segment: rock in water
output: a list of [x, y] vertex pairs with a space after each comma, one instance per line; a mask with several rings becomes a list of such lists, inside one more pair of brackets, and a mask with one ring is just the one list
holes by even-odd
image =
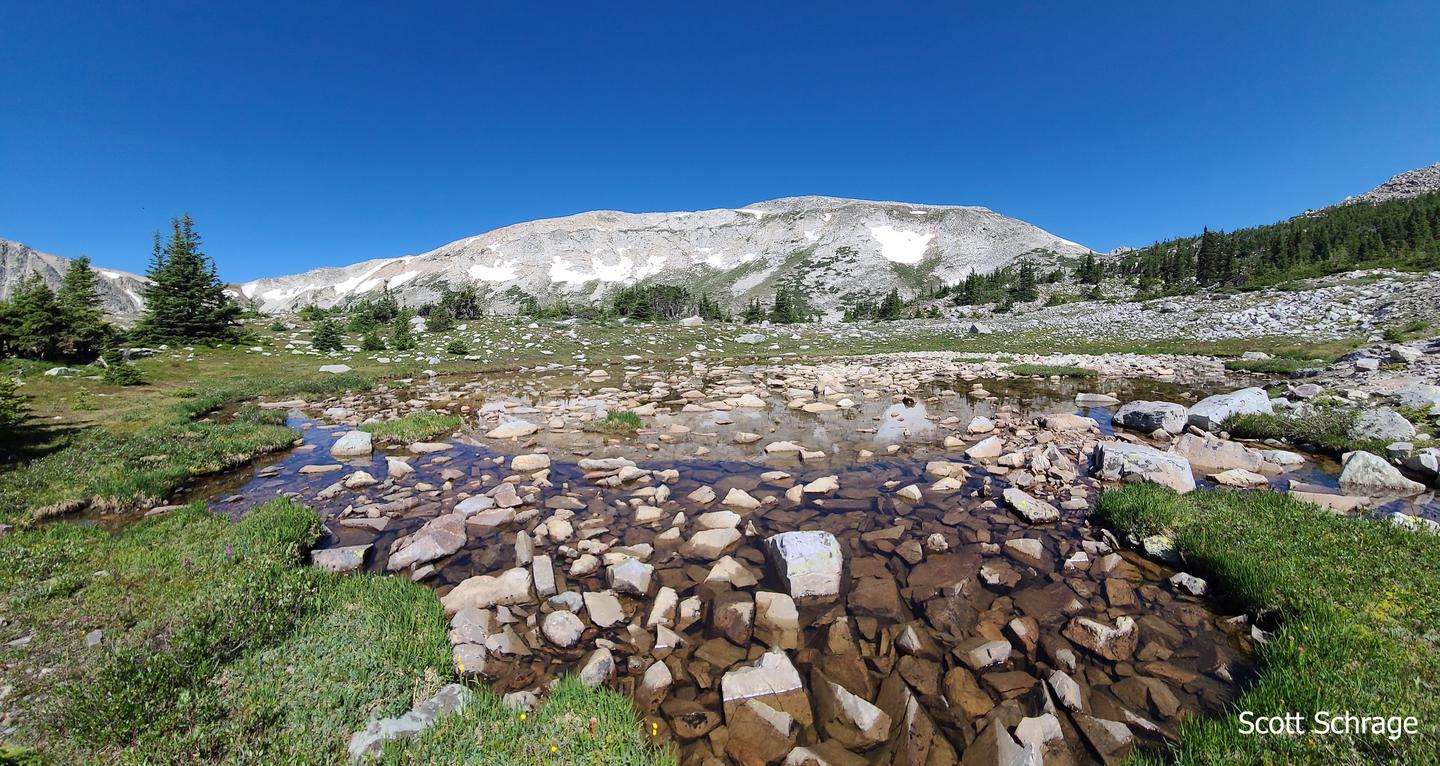
[[1123, 427], [1148, 434], [1160, 430], [1173, 434], [1180, 434], [1184, 429], [1188, 420], [1187, 410], [1183, 405], [1166, 402], [1148, 401], [1139, 400], [1126, 403], [1115, 413], [1114, 421]]
[[794, 531], [774, 535], [766, 540], [766, 551], [771, 564], [782, 582], [786, 583], [790, 597], [800, 601], [826, 601], [838, 598], [841, 588], [843, 556], [839, 543], [831, 533], [822, 531]]
[[1188, 423], [1203, 430], [1212, 431], [1219, 430], [1225, 421], [1233, 415], [1244, 414], [1273, 414], [1273, 409], [1268, 394], [1261, 388], [1251, 387], [1224, 394], [1218, 394], [1206, 398], [1191, 407], [1188, 412]]
[[1004, 489], [1002, 496], [1005, 502], [1021, 516], [1032, 524], [1039, 524], [1052, 523], [1058, 521], [1060, 517], [1058, 510], [1053, 506], [1037, 499], [1022, 490], [1012, 487]]
[[746, 666], [727, 672], [721, 679], [722, 698], [727, 721], [734, 715], [735, 709], [747, 701], [754, 701], [786, 713], [806, 727], [812, 726], [813, 718], [810, 703], [799, 674], [785, 653], [777, 648], [764, 653], [754, 665]]
[[1424, 485], [1406, 478], [1399, 470], [1382, 458], [1367, 452], [1357, 451], [1350, 454], [1345, 461], [1339, 480], [1342, 488], [1365, 490], [1375, 494], [1410, 495], [1417, 494], [1426, 490]]
[[1101, 480], [1130, 482], [1146, 481], [1168, 487], [1179, 493], [1188, 493], [1195, 489], [1194, 476], [1189, 462], [1183, 456], [1164, 452], [1144, 445], [1114, 441], [1097, 444], [1092, 473]]
[[331, 454], [338, 457], [351, 456], [369, 456], [372, 451], [372, 438], [370, 433], [363, 431], [348, 431], [337, 439], [330, 449]]

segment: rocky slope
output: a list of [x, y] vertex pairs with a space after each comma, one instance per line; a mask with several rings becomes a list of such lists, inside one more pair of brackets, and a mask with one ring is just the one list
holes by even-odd
[[[24, 278], [33, 273], [39, 273], [51, 288], [58, 288], [71, 259], [37, 251], [21, 243], [0, 239], [0, 300], [7, 299]], [[138, 314], [143, 308], [142, 290], [146, 281], [143, 277], [127, 272], [95, 267], [99, 275], [98, 286], [106, 312], [123, 317]]]
[[1376, 204], [1392, 200], [1410, 198], [1432, 193], [1440, 192], [1440, 162], [1436, 164], [1406, 172], [1395, 176], [1365, 194], [1348, 198], [1339, 204], [1343, 205], [1363, 202], [1371, 204]]
[[310, 303], [328, 307], [388, 288], [407, 303], [433, 300], [440, 283], [476, 285], [498, 311], [514, 309], [527, 294], [546, 301], [591, 302], [624, 285], [645, 281], [684, 285], [738, 309], [753, 298], [769, 298], [780, 285], [800, 286], [814, 307], [835, 314], [851, 299], [880, 295], [896, 287], [909, 294], [929, 280], [956, 281], [972, 271], [988, 272], [1029, 254], [1047, 262], [1084, 255], [1087, 248], [981, 207], [936, 206], [817, 197], [797, 197], [757, 203], [739, 209], [637, 214], [601, 211], [517, 224], [461, 240], [420, 255], [371, 261], [248, 282], [236, 289], [268, 313], [293, 310]]

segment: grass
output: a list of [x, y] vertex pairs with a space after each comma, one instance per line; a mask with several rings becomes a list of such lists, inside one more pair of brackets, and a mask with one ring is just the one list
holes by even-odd
[[612, 410], [607, 412], [605, 419], [587, 422], [582, 429], [587, 432], [618, 436], [632, 436], [642, 427], [643, 423], [638, 415], [628, 410]]
[[[0, 600], [7, 612], [0, 639], [33, 636], [27, 645], [9, 649], [0, 676], [14, 688], [6, 703], [22, 727], [11, 739], [12, 756], [51, 764], [342, 764], [350, 735], [376, 716], [397, 716], [453, 679], [444, 613], [432, 591], [402, 578], [334, 575], [303, 565], [303, 553], [319, 535], [319, 519], [305, 507], [278, 499], [256, 509], [238, 524], [195, 505], [135, 524], [116, 537], [91, 527], [52, 523], [0, 537]], [[590, 758], [559, 763], [660, 763], [659, 752], [645, 747], [627, 700], [613, 693], [561, 685], [549, 707], [536, 716], [549, 737]], [[414, 752], [402, 745], [386, 752], [390, 763], [437, 762], [416, 753], [444, 752], [446, 763], [530, 763], [533, 744], [491, 694], [477, 689], [477, 703], [463, 717], [422, 740]], [[574, 716], [587, 721], [598, 717], [597, 741], [571, 743], [560, 736]], [[91, 630], [103, 631], [103, 647], [87, 650], [81, 637]], [[477, 743], [473, 733], [482, 726], [496, 735]]]
[[252, 373], [233, 376], [227, 383], [205, 388], [202, 394], [191, 388], [172, 388], [143, 397], [150, 410], [139, 427], [113, 410], [102, 411], [97, 422], [76, 429], [0, 476], [0, 516], [13, 520], [74, 511], [89, 506], [114, 510], [158, 504], [189, 479], [239, 466], [261, 454], [287, 447], [298, 435], [284, 425], [284, 413], [244, 406], [226, 417], [209, 417], [224, 407], [261, 396], [334, 393], [369, 388], [370, 380], [357, 374], [290, 377]]
[[1381, 440], [1360, 440], [1351, 436], [1350, 431], [1358, 416], [1358, 410], [1344, 407], [1321, 405], [1308, 414], [1298, 415], [1266, 414], [1248, 414], [1234, 415], [1225, 421], [1222, 427], [1234, 437], [1250, 439], [1273, 439], [1285, 441], [1310, 450], [1337, 456], [1354, 451], [1366, 451], [1381, 455], [1386, 454], [1387, 443]]
[[1274, 357], [1266, 359], [1228, 359], [1223, 363], [1227, 370], [1266, 374], [1289, 375], [1301, 370], [1324, 367], [1326, 363], [1320, 360], [1309, 360], [1284, 357]]
[[[1182, 496], [1152, 485], [1135, 485], [1102, 494], [1097, 514], [1102, 521], [1123, 532], [1141, 535], [1170, 530], [1192, 568], [1207, 576], [1220, 595], [1253, 612], [1273, 610], [1279, 622], [1269, 641], [1257, 648], [1258, 680], [1238, 700], [1235, 714], [1219, 719], [1186, 721], [1178, 744], [1162, 757], [1138, 755], [1132, 761], [1143, 764], [1285, 763], [1289, 764], [1440, 763], [1440, 632], [1440, 599], [1440, 537], [1405, 530], [1369, 519], [1341, 517], [1277, 493], [1198, 492]], [[1268, 716], [1299, 712], [1309, 726], [1318, 711], [1347, 712], [1363, 716], [1417, 716], [1421, 734], [1393, 740], [1373, 735], [1258, 736], [1241, 734], [1238, 715], [1242, 710]]]
[[[647, 733], [640, 726], [630, 700], [618, 695], [589, 688], [573, 678], [565, 678], [555, 687], [546, 705], [523, 718], [488, 694], [478, 699], [461, 714], [445, 721], [423, 734], [410, 748], [388, 748], [382, 762], [393, 765], [427, 763], [473, 766], [493, 764], [548, 764], [654, 766], [674, 763], [668, 752], [647, 742]], [[593, 732], [589, 721], [596, 720]]]
[[444, 434], [451, 433], [461, 425], [462, 421], [461, 417], [456, 415], [429, 411], [423, 411], [410, 414], [395, 420], [360, 425], [361, 430], [371, 433], [374, 438], [387, 442], [406, 443], [429, 440]]
[[1016, 375], [1046, 377], [1058, 376], [1067, 377], [1094, 378], [1098, 375], [1096, 370], [1082, 367], [1061, 365], [1033, 364], [1018, 364], [1009, 366], [1009, 371]]

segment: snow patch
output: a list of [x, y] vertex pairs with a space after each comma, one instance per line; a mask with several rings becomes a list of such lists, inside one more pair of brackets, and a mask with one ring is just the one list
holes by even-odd
[[766, 213], [760, 210], [738, 209], [733, 212], [743, 214], [753, 215], [757, 220], [762, 220]]
[[804, 233], [805, 238], [810, 241], [815, 241], [819, 239], [819, 237], [817, 233], [811, 230], [805, 230]]
[[475, 281], [498, 282], [503, 282], [515, 279], [518, 275], [513, 262], [498, 262], [494, 265], [488, 266], [477, 264], [471, 265], [467, 271], [470, 278]]
[[910, 265], [916, 264], [923, 258], [930, 241], [934, 238], [934, 234], [905, 231], [886, 225], [868, 227], [871, 234], [880, 244], [882, 256], [892, 262]]
[[388, 289], [393, 289], [409, 281], [419, 275], [419, 271], [412, 270], [405, 272], [390, 279], [387, 284]]

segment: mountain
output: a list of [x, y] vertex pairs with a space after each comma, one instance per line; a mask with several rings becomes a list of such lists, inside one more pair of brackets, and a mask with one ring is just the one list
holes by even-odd
[[[0, 239], [0, 300], [7, 299], [23, 279], [32, 273], [39, 273], [50, 287], [58, 290], [71, 259], [37, 251], [21, 243]], [[123, 271], [94, 267], [98, 275], [97, 285], [105, 310], [112, 315], [123, 317], [138, 315], [143, 309], [142, 290], [147, 281], [144, 277]]]
[[737, 209], [637, 214], [603, 210], [512, 225], [451, 243], [419, 255], [375, 260], [243, 283], [234, 288], [265, 312], [291, 311], [311, 303], [326, 307], [377, 294], [386, 286], [403, 302], [412, 305], [435, 299], [441, 284], [477, 286], [494, 311], [514, 311], [528, 295], [541, 301], [597, 302], [619, 287], [640, 282], [675, 284], [708, 295], [736, 310], [754, 298], [768, 299], [780, 285], [797, 285], [814, 307], [834, 316], [851, 300], [882, 295], [894, 287], [908, 295], [937, 280], [952, 284], [972, 271], [987, 272], [1028, 256], [1046, 264], [1083, 256], [1089, 249], [983, 207], [939, 206], [808, 196], [761, 202]]
[[1402, 173], [1393, 177], [1365, 194], [1347, 198], [1339, 204], [1344, 205], [1362, 203], [1376, 204], [1397, 199], [1406, 199], [1432, 193], [1440, 192], [1440, 162], [1436, 164]]

